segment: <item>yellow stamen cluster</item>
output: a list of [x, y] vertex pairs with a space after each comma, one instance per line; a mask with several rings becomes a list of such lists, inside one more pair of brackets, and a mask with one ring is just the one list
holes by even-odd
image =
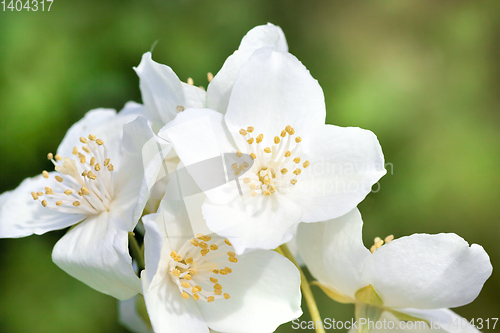
[[[103, 140], [99, 139], [91, 133], [88, 137], [80, 137], [79, 141], [83, 144], [81, 152], [76, 146], [72, 151], [73, 158], [63, 158], [57, 154], [48, 153], [47, 157], [55, 166], [55, 170], [60, 173], [53, 176], [57, 182], [57, 187], [62, 189], [61, 194], [49, 187], [45, 187], [45, 192], [31, 192], [33, 199], [41, 202], [42, 206], [65, 212], [70, 212], [96, 214], [107, 209], [113, 195], [113, 177], [110, 172], [114, 170], [113, 166], [110, 162], [109, 158], [106, 158], [106, 151]], [[108, 173], [103, 173], [101, 166], [99, 161], [103, 161]], [[41, 175], [48, 180], [50, 178], [50, 174], [44, 170]], [[44, 194], [49, 197], [46, 199], [40, 199]], [[67, 182], [63, 176], [66, 176]]]
[[[170, 254], [172, 261], [169, 265], [169, 272], [173, 281], [177, 283], [181, 292], [181, 296], [186, 299], [192, 296], [194, 300], [202, 300], [209, 303], [214, 301], [219, 298], [230, 299], [229, 293], [223, 293], [223, 287], [218, 279], [213, 276], [206, 276], [212, 273], [225, 276], [233, 272], [230, 267], [220, 267], [221, 254], [217, 253], [223, 245], [232, 246], [228, 239], [223, 240], [219, 239], [213, 240], [211, 236], [198, 234], [183, 246], [179, 252], [173, 251]], [[227, 254], [229, 263], [235, 263], [238, 261], [233, 251], [228, 251]], [[213, 284], [213, 291], [203, 289], [200, 285], [206, 285], [207, 281]]]
[[394, 238], [394, 236], [392, 235], [388, 235], [383, 241], [380, 237], [376, 237], [374, 240], [374, 245], [371, 246], [370, 251], [372, 253], [373, 253], [385, 243], [390, 243]]
[[[259, 194], [269, 196], [279, 190], [279, 188], [289, 184], [294, 185], [297, 183], [297, 177], [302, 173], [302, 169], [305, 169], [311, 165], [308, 160], [302, 162], [302, 159], [296, 155], [299, 145], [302, 141], [301, 136], [291, 137], [295, 135], [295, 129], [288, 124], [278, 135], [273, 138], [274, 145], [269, 147], [260, 147], [265, 137], [262, 133], [253, 138], [250, 134], [254, 132], [254, 127], [250, 126], [246, 129], [240, 129], [239, 134], [245, 137], [248, 147], [248, 154], [254, 163], [250, 169], [254, 172], [255, 177], [246, 177], [243, 182], [248, 185], [250, 190], [250, 194], [253, 198]], [[248, 170], [235, 162], [232, 167], [236, 175]], [[238, 151], [236, 156], [241, 157], [242, 153]]]

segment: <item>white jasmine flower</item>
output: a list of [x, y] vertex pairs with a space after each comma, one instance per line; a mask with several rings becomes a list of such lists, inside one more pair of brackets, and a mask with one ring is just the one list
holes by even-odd
[[[353, 127], [343, 128], [325, 124], [325, 105], [322, 89], [306, 68], [291, 53], [275, 52], [273, 48], [264, 47], [255, 51], [249, 59], [241, 68], [232, 90], [226, 115], [206, 109], [187, 109], [159, 132], [159, 136], [171, 142], [180, 159], [188, 167], [205, 160], [229, 153], [249, 157], [239, 163], [226, 165], [226, 169], [234, 171], [241, 181], [233, 181], [216, 189], [206, 190], [207, 200], [203, 206], [203, 213], [210, 230], [230, 239], [238, 253], [257, 248], [273, 249], [292, 238], [294, 227], [300, 222], [317, 222], [341, 216], [354, 208], [371, 191], [371, 186], [385, 174], [383, 154], [376, 137], [372, 132]], [[194, 177], [203, 189], [202, 183], [214, 176], [214, 170], [205, 170], [204, 176], [196, 169]]]
[[360, 212], [356, 209], [340, 218], [320, 223], [299, 225], [297, 236], [300, 253], [312, 275], [317, 279], [317, 283], [329, 297], [341, 303], [354, 303], [356, 318], [368, 318], [375, 322], [385, 310], [402, 320], [424, 320], [428, 322], [441, 320], [441, 328], [446, 330], [453, 323], [447, 321], [454, 316], [446, 309], [464, 305], [473, 301], [492, 272], [492, 267], [488, 256], [482, 247], [476, 244], [471, 245], [455, 234], [416, 234], [394, 240], [390, 235], [385, 241], [377, 238], [370, 251], [364, 247], [362, 240], [362, 222]]
[[147, 309], [155, 332], [209, 332], [209, 329], [221, 332], [273, 332], [277, 326], [300, 316], [300, 276], [294, 265], [284, 257], [273, 251], [258, 250], [241, 256], [237, 256], [229, 240], [213, 235], [194, 234], [182, 201], [178, 200], [163, 200], [158, 214], [146, 215], [143, 219], [146, 230], [145, 239], [145, 251], [146, 267], [141, 276]]
[[56, 167], [54, 172], [43, 171], [42, 175], [24, 180], [14, 191], [4, 193], [0, 197], [0, 237], [22, 237], [34, 234], [42, 234], [49, 231], [73, 226], [55, 245], [52, 256], [54, 262], [69, 274], [97, 290], [121, 299], [129, 298], [141, 290], [140, 282], [132, 267], [132, 261], [128, 251], [128, 232], [132, 231], [137, 221], [132, 218], [132, 212], [137, 202], [137, 198], [144, 174], [141, 158], [141, 144], [153, 136], [145, 118], [137, 117], [142, 111], [142, 106], [134, 103], [128, 103], [120, 113], [107, 109], [100, 109], [88, 112], [85, 117], [70, 128], [55, 155], [49, 153], [48, 157]]

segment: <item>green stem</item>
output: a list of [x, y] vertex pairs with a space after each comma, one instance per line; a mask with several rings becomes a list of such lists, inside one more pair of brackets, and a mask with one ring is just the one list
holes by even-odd
[[144, 253], [143, 251], [138, 244], [134, 233], [130, 232], [129, 231], [128, 236], [129, 244], [133, 260], [134, 259], [135, 259], [138, 266], [138, 270], [140, 271], [145, 268], [144, 259]]
[[286, 244], [284, 244], [277, 248], [277, 252], [281, 254], [287, 258], [296, 266], [300, 273], [301, 279], [301, 288], [309, 310], [312, 319], [315, 324], [319, 323], [316, 328], [316, 333], [325, 333], [325, 330], [323, 328], [323, 323], [315, 300], [309, 284], [306, 277], [300, 267], [297, 263], [293, 255], [288, 248]]

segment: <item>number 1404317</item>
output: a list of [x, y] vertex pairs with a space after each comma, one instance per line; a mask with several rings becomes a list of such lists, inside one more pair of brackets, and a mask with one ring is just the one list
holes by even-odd
[[2, 0], [0, 3], [3, 11], [12, 11], [12, 12], [16, 11], [20, 12], [21, 11], [50, 11], [53, 1], [54, 0], [9, 0]]

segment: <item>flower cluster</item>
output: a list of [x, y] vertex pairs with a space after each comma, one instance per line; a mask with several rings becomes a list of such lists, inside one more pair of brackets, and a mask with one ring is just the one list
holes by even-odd
[[[444, 325], [458, 316], [448, 309], [474, 301], [492, 271], [488, 255], [480, 245], [470, 245], [456, 234], [418, 234], [397, 239], [392, 236], [376, 239], [369, 250], [362, 243], [362, 218], [356, 207], [370, 192], [373, 185], [385, 174], [383, 153], [376, 136], [370, 131], [352, 127], [346, 128], [325, 124], [326, 111], [322, 89], [303, 64], [290, 53], [282, 30], [271, 23], [251, 29], [215, 76], [209, 73], [207, 89], [182, 82], [170, 67], [154, 62], [148, 51], [135, 69], [139, 77], [143, 104], [128, 102], [120, 112], [103, 109], [93, 110], [70, 128], [55, 154], [48, 153], [55, 169], [25, 180], [14, 190], [0, 195], [0, 237], [21, 237], [71, 227], [54, 247], [52, 259], [61, 269], [95, 289], [120, 300], [120, 322], [135, 332], [272, 332], [280, 325], [301, 316], [301, 292], [310, 293], [308, 284], [285, 243], [296, 242], [300, 256], [322, 290], [336, 302], [355, 304], [355, 317], [376, 321], [387, 317], [403, 321], [439, 321]], [[357, 332], [369, 332], [371, 327], [361, 326]]]

